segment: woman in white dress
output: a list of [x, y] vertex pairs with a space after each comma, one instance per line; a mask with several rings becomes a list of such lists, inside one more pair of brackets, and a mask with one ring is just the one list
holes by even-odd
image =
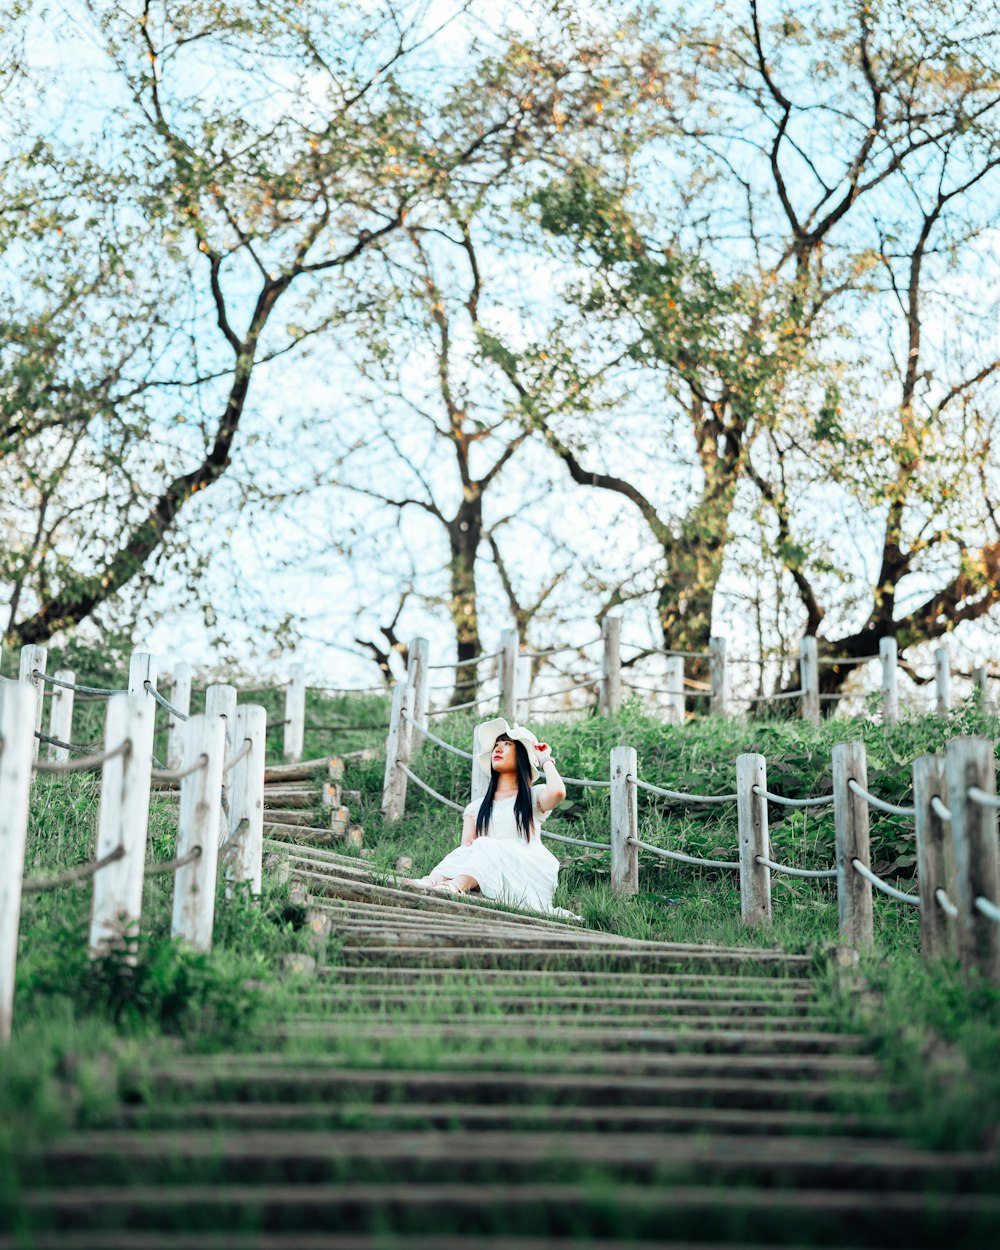
[[[565, 786], [555, 766], [549, 748], [526, 729], [496, 717], [479, 727], [480, 760], [491, 777], [482, 803], [470, 803], [464, 811], [461, 844], [416, 884], [462, 894], [477, 889], [484, 897], [541, 912], [569, 914], [552, 907], [558, 876], [558, 859], [541, 843], [540, 824], [565, 797]], [[544, 774], [545, 784], [534, 788], [531, 783]]]

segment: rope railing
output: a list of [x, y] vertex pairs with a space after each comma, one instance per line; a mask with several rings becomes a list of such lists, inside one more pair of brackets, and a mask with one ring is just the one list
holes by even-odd
[[587, 647], [594, 645], [603, 641], [603, 637], [599, 637], [588, 642], [573, 646], [571, 645], [549, 649], [544, 651], [523, 651], [519, 654], [527, 658], [538, 659], [546, 658], [553, 655], [562, 654], [583, 650]]
[[991, 795], [984, 791], [978, 787], [974, 786], [969, 788], [968, 792], [968, 798], [979, 806], [995, 810], [1000, 810], [1000, 796]]
[[689, 688], [685, 685], [682, 689], [673, 691], [665, 688], [637, 683], [627, 678], [622, 678], [622, 684], [633, 690], [668, 696], [675, 695], [685, 698], [711, 698], [711, 691], [707, 690]]
[[934, 795], [931, 800], [931, 807], [935, 814], [943, 821], [948, 822], [952, 820], [952, 814], [950, 809], [946, 806], [938, 795]]
[[480, 704], [498, 701], [500, 696], [496, 693], [489, 695], [485, 695], [477, 699], [467, 702], [436, 709], [428, 709], [427, 715], [430, 716], [442, 715], [478, 707]]
[[144, 877], [151, 877], [172, 873], [202, 857], [202, 847], [197, 844], [184, 856], [159, 863], [149, 864], [144, 867]]
[[590, 842], [567, 835], [561, 834], [546, 830], [543, 827], [542, 834], [543, 840], [548, 841], [550, 840], [584, 847], [596, 850], [610, 850], [611, 846], [610, 842]]
[[[34, 761], [32, 767], [35, 772], [42, 774], [68, 774], [95, 770], [111, 759], [130, 753], [132, 748], [132, 742], [126, 738], [119, 746], [98, 754], [71, 761]], [[54, 744], [62, 746], [61, 742]]]
[[881, 799], [862, 788], [852, 777], [848, 782], [848, 787], [852, 793], [861, 798], [871, 806], [889, 814], [904, 816], [915, 816], [916, 807], [895, 805]]
[[231, 772], [235, 767], [239, 763], [249, 755], [252, 749], [253, 743], [250, 737], [244, 739], [241, 749], [225, 762], [223, 772], [227, 773]]
[[641, 653], [638, 658], [655, 654], [670, 657], [696, 659], [711, 659], [711, 652], [701, 652], [640, 646], [639, 644], [631, 643], [623, 640], [621, 645], [630, 647]]
[[751, 696], [747, 697], [746, 701], [750, 703], [767, 703], [786, 699], [801, 698], [804, 692], [800, 689], [794, 689], [796, 690], [776, 692], [771, 694]]
[[126, 689], [116, 688], [103, 688], [87, 686], [61, 680], [35, 669], [31, 674], [33, 678], [40, 680], [45, 684], [71, 690], [75, 692], [101, 698], [109, 697], [121, 693], [128, 693]]
[[518, 701], [526, 703], [573, 693], [579, 690], [591, 690], [600, 683], [600, 679], [596, 678], [589, 681], [551, 691], [537, 692], [531, 695], [521, 697]]
[[958, 918], [959, 914], [959, 910], [949, 897], [944, 889], [939, 887], [935, 890], [934, 894], [935, 900], [948, 917], [954, 920]]
[[767, 857], [759, 854], [754, 857], [755, 862], [766, 867], [771, 871], [799, 878], [820, 879], [836, 878], [838, 869], [816, 870], [807, 870], [779, 864]]
[[562, 777], [563, 783], [578, 786], [584, 788], [601, 788], [606, 789], [611, 787], [611, 780], [603, 780], [584, 779], [568, 777]]
[[974, 906], [976, 910], [996, 924], [1000, 924], [1000, 907], [984, 897], [980, 896], [974, 900]]
[[152, 696], [156, 702], [178, 720], [187, 722], [189, 719], [189, 715], [174, 706], [162, 696], [151, 681], [147, 680], [143, 683], [145, 691]]
[[736, 862], [717, 860], [693, 856], [680, 852], [665, 849], [635, 838], [629, 837], [627, 843], [634, 846], [661, 857], [700, 866], [727, 869], [738, 869], [740, 865]]
[[22, 880], [21, 893], [39, 893], [88, 879], [108, 865], [121, 859], [125, 854], [125, 848], [120, 845], [108, 854], [97, 860], [89, 862], [51, 877]]
[[873, 886], [891, 898], [908, 904], [912, 906], [921, 906], [919, 897], [900, 890], [884, 881], [858, 859], [854, 858], [851, 862], [853, 868]]
[[467, 667], [474, 666], [492, 659], [498, 658], [502, 653], [500, 652], [484, 654], [477, 657], [467, 660], [450, 663], [431, 665], [427, 666], [429, 671], [436, 671], [457, 669]]
[[438, 801], [452, 809], [464, 813], [464, 806], [449, 799], [435, 790], [414, 773], [405, 763], [398, 762], [397, 767], [411, 780], [422, 789]]
[[197, 760], [189, 766], [174, 770], [168, 769], [155, 769], [151, 771], [151, 780], [159, 782], [170, 782], [181, 781], [197, 772], [208, 764], [208, 754], [202, 753]]
[[459, 682], [445, 682], [429, 687], [431, 692], [446, 691], [457, 691], [476, 687], [489, 678], [482, 678], [478, 677]]
[[736, 793], [717, 795], [698, 795], [662, 788], [629, 776], [628, 780], [635, 784], [637, 788], [662, 797], [696, 803], [715, 804], [735, 801], [738, 797]]
[[[817, 664], [833, 666], [860, 665], [880, 660], [881, 656], [878, 653], [873, 655], [856, 657], [818, 657]], [[797, 659], [798, 657], [788, 656], [787, 659]]]
[[795, 799], [779, 795], [755, 785], [751, 788], [753, 793], [777, 805], [794, 809], [811, 808], [829, 805], [834, 802], [834, 794], [827, 795], [806, 799]]
[[99, 749], [99, 744], [78, 744], [62, 740], [35, 730], [34, 737], [42, 743], [77, 753], [93, 752]]
[[471, 761], [474, 757], [472, 752], [468, 752], [449, 743], [436, 735], [425, 726], [419, 723], [404, 710], [402, 714], [403, 718], [427, 739], [449, 752], [461, 758]]

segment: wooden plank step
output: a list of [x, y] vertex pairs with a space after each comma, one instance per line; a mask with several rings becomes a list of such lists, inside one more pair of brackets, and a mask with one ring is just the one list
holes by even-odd
[[322, 796], [316, 791], [312, 790], [292, 791], [286, 788], [270, 790], [265, 787], [264, 796], [265, 820], [272, 813], [282, 809], [311, 809], [318, 810], [323, 807]]
[[593, 986], [622, 988], [654, 994], [682, 989], [685, 994], [739, 991], [742, 995], [759, 994], [764, 997], [791, 996], [801, 999], [812, 997], [816, 989], [810, 978], [782, 975], [783, 969], [779, 968], [776, 975], [740, 975], [704, 973], [648, 973], [519, 969], [510, 971], [499, 969], [426, 968], [399, 966], [364, 965], [360, 966], [333, 965], [319, 970], [320, 977], [347, 984], [445, 986], [494, 984], [548, 992], [552, 986]]
[[21, 1205], [52, 1228], [77, 1230], [104, 1226], [160, 1229], [246, 1227], [248, 1222], [259, 1228], [377, 1231], [397, 1230], [441, 1234], [544, 1232], [551, 1236], [609, 1235], [657, 1239], [666, 1226], [674, 1236], [710, 1239], [730, 1234], [735, 1220], [751, 1220], [756, 1238], [781, 1244], [819, 1230], [825, 1242], [848, 1233], [851, 1246], [904, 1245], [912, 1248], [991, 1245], [1000, 1206], [996, 1196], [893, 1190], [871, 1191], [769, 1188], [756, 1190], [703, 1185], [645, 1187], [621, 1184], [611, 1196], [604, 1188], [578, 1183], [504, 1184], [475, 1188], [460, 1183], [422, 1184], [227, 1185], [207, 1184], [66, 1187], [24, 1192]]
[[799, 1108], [826, 1103], [834, 1086], [822, 1083], [852, 1077], [872, 1088], [882, 1077], [881, 1067], [870, 1056], [812, 1055], [802, 1057], [704, 1054], [700, 1055], [552, 1055], [549, 1047], [536, 1056], [490, 1056], [490, 1074], [481, 1074], [482, 1060], [478, 1055], [448, 1052], [431, 1071], [375, 1066], [371, 1048], [366, 1049], [367, 1064], [348, 1063], [330, 1047], [323, 1063], [309, 1063], [267, 1053], [237, 1062], [174, 1061], [155, 1070], [149, 1078], [156, 1088], [231, 1089], [247, 1102], [266, 1090], [268, 1098], [301, 1096], [332, 1097], [338, 1094], [376, 1098], [392, 1090], [400, 1097], [436, 1098], [426, 1091], [450, 1091], [449, 1097], [486, 1103], [525, 1099], [582, 1104], [589, 1099], [631, 1106], [634, 1097], [647, 1100], [643, 1105], [700, 1105], [718, 1105], [717, 1096], [746, 1107], [782, 1105], [774, 1099], [790, 1100]]
[[193, 1172], [203, 1178], [208, 1169], [219, 1183], [324, 1183], [353, 1175], [361, 1182], [379, 1179], [383, 1171], [394, 1180], [424, 1179], [429, 1183], [463, 1178], [471, 1183], [537, 1178], [573, 1180], [588, 1165], [617, 1178], [651, 1181], [709, 1172], [714, 1182], [746, 1182], [808, 1186], [822, 1180], [824, 1186], [859, 1190], [924, 1186], [946, 1175], [949, 1192], [972, 1192], [996, 1178], [996, 1159], [978, 1152], [922, 1151], [903, 1144], [851, 1137], [786, 1137], [641, 1133], [610, 1137], [600, 1134], [567, 1135], [552, 1132], [359, 1130], [342, 1132], [247, 1129], [232, 1133], [155, 1130], [93, 1130], [68, 1136], [36, 1152], [29, 1148], [20, 1152], [23, 1171], [38, 1182], [104, 1184], [162, 1176], [164, 1186], [180, 1182]]
[[549, 969], [590, 964], [616, 971], [647, 971], [653, 969], [681, 968], [698, 965], [708, 968], [758, 966], [802, 969], [808, 965], [809, 959], [774, 951], [751, 951], [725, 954], [717, 948], [666, 946], [659, 950], [634, 950], [597, 947], [583, 950], [556, 950], [546, 947], [535, 946], [513, 951], [506, 947], [483, 947], [472, 951], [458, 947], [391, 946], [383, 944], [367, 944], [344, 948], [343, 956], [358, 965], [373, 963], [423, 964], [434, 966], [510, 969], [526, 968]]
[[[474, 898], [438, 895], [416, 890], [407, 893], [399, 892], [399, 898], [380, 903], [366, 898], [348, 899], [326, 894], [317, 894], [314, 890], [309, 897], [310, 905], [338, 914], [356, 915], [363, 914], [362, 909], [379, 908], [379, 914], [393, 914], [406, 917], [415, 915], [439, 918], [443, 916], [467, 918], [473, 922], [491, 916], [511, 920], [537, 931], [574, 932], [585, 928], [577, 922], [562, 918], [549, 919], [539, 914], [518, 912]], [[300, 866], [292, 862], [292, 874], [312, 885], [314, 879], [300, 871]], [[361, 884], [372, 884], [370, 870], [366, 869], [354, 874]], [[385, 891], [393, 887], [379, 887]]]
[[[748, 1025], [737, 1029], [636, 1027], [629, 1021], [619, 1022], [613, 1027], [571, 1025], [556, 1015], [525, 1020], [483, 1019], [405, 1023], [406, 1040], [438, 1038], [447, 1041], [494, 1042], [507, 1048], [512, 1042], [549, 1041], [557, 1043], [559, 1059], [572, 1049], [599, 1047], [603, 1051], [626, 1049], [635, 1054], [724, 1054], [789, 1056], [840, 1054], [859, 1054], [871, 1044], [866, 1035], [822, 1032], [799, 1029], [777, 1032]], [[393, 1041], [400, 1040], [400, 1026], [395, 1022], [381, 1023], [364, 1016], [346, 1016], [338, 1020], [297, 1019], [275, 1026], [275, 1035], [287, 1037], [303, 1036]]]
[[276, 833], [286, 833], [297, 838], [301, 837], [321, 842], [338, 842], [345, 841], [354, 845], [362, 845], [362, 839], [358, 826], [347, 825], [341, 828], [342, 822], [333, 827], [322, 827], [287, 819], [284, 814], [276, 810], [267, 812], [263, 830], [272, 836]]
[[710, 1107], [507, 1105], [474, 1105], [458, 1102], [361, 1103], [241, 1102], [214, 1101], [165, 1104], [153, 1107], [123, 1107], [117, 1118], [122, 1127], [143, 1128], [172, 1126], [268, 1129], [321, 1128], [343, 1132], [366, 1127], [414, 1128], [526, 1131], [540, 1128], [552, 1132], [595, 1132], [613, 1134], [641, 1132], [709, 1132], [756, 1135], [853, 1133], [887, 1138], [887, 1127], [865, 1123], [857, 1116], [821, 1111], [766, 1110]]
[[269, 764], [265, 769], [265, 783], [299, 780], [315, 780], [320, 782], [328, 777], [339, 781], [343, 771], [343, 763], [341, 757], [322, 757], [297, 763]]
[[835, 1026], [835, 1020], [820, 1017], [742, 1016], [728, 1011], [692, 1014], [662, 1012], [642, 1013], [623, 1011], [617, 1014], [582, 1011], [572, 1015], [557, 1011], [533, 1012], [518, 1010], [503, 1014], [486, 1011], [453, 1011], [441, 1003], [398, 1004], [394, 1009], [364, 1012], [318, 1007], [308, 1013], [298, 1009], [284, 1020], [296, 1029], [319, 1025], [318, 1031], [344, 1031], [361, 1022], [366, 1030], [370, 1023], [390, 1022], [396, 1031], [426, 1024], [428, 1028], [475, 1026], [484, 1031], [501, 1030], [507, 1035], [510, 1024], [537, 1030], [554, 1031], [633, 1029], [649, 1030], [675, 1023], [682, 1031], [741, 1030], [752, 1029], [767, 1033], [794, 1034], [798, 1037], [806, 1026], [813, 1031]]
[[634, 941], [578, 925], [543, 928], [512, 914], [508, 917], [470, 910], [463, 914], [442, 915], [398, 910], [396, 914], [370, 915], [352, 914], [320, 904], [320, 909], [326, 913], [337, 930], [346, 934], [371, 934], [375, 935], [412, 934], [415, 940], [428, 936], [453, 936], [465, 940], [476, 934], [489, 933], [507, 933], [519, 938], [536, 942], [586, 941], [619, 946], [628, 945], [630, 949], [644, 949]]
[[[296, 995], [296, 1009], [317, 1010], [336, 1007], [363, 1008], [378, 1010], [412, 1009], [418, 1011], [425, 1007], [460, 1002], [469, 1014], [490, 1014], [497, 1012], [519, 1014], [543, 1007], [546, 1011], [568, 1014], [572, 1019], [578, 1014], [619, 1014], [631, 1018], [654, 1009], [660, 1015], [698, 1016], [706, 1018], [746, 1016], [765, 1019], [770, 1028], [782, 1021], [799, 1024], [809, 1012], [808, 1002], [770, 1001], [758, 998], [713, 997], [703, 998], [605, 996], [487, 993], [470, 994], [468, 985], [450, 990], [439, 987], [402, 993], [389, 990], [375, 991], [360, 987], [312, 990]], [[810, 1023], [818, 1028], [823, 1017], [809, 1016]]]
[[[580, 1243], [560, 1237], [518, 1237], [513, 1242], [507, 1235], [474, 1237], [433, 1234], [393, 1236], [390, 1241], [385, 1232], [366, 1233], [253, 1231], [232, 1227], [225, 1232], [195, 1231], [178, 1233], [127, 1229], [64, 1230], [54, 1233], [33, 1233], [30, 1244], [33, 1250], [573, 1250]], [[733, 1250], [734, 1242], [666, 1241], [661, 1238], [656, 1244], [675, 1250]], [[639, 1250], [636, 1241], [587, 1238], [585, 1250]], [[21, 1238], [10, 1238], [0, 1232], [0, 1250], [25, 1250], [26, 1242]], [[741, 1250], [773, 1250], [773, 1242], [767, 1246], [740, 1241]], [[784, 1250], [807, 1250], [803, 1247], [782, 1244]], [[847, 1250], [843, 1247], [827, 1246], [827, 1250]]]

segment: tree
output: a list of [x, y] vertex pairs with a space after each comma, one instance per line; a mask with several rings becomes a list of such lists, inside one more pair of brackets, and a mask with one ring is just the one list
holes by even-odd
[[[577, 483], [617, 494], [640, 512], [662, 555], [653, 593], [666, 646], [704, 650], [737, 505], [751, 507], [748, 487], [772, 509], [778, 529], [774, 542], [801, 596], [809, 628], [823, 616], [805, 567], [822, 552], [825, 535], [806, 545], [794, 538], [796, 500], [780, 476], [795, 447], [806, 461], [821, 459], [824, 431], [839, 418], [841, 391], [854, 388], [875, 403], [881, 362], [854, 354], [844, 331], [864, 318], [879, 290], [876, 272], [893, 250], [888, 236], [909, 230], [966, 256], [994, 214], [995, 198], [981, 193], [994, 164], [998, 96], [988, 27], [975, 6], [838, 4], [788, 10], [767, 24], [753, 1], [739, 11], [720, 5], [700, 20], [685, 13], [661, 33], [659, 55], [633, 58], [645, 71], [629, 97], [609, 97], [604, 114], [621, 138], [621, 160], [583, 159], [532, 200], [538, 221], [581, 266], [567, 294], [579, 320], [564, 336], [557, 372], [539, 370], [540, 344], [506, 354], [522, 388], [525, 421], [541, 432]], [[696, 472], [696, 485], [680, 501], [644, 488], [634, 472], [609, 469], [606, 420], [597, 441], [587, 405], [602, 413], [621, 401], [625, 387], [606, 392], [621, 361], [634, 377], [636, 365], [651, 366], [665, 381], [657, 420], [664, 460], [680, 449]], [[980, 545], [975, 558], [916, 614], [924, 626], [936, 615], [952, 621], [988, 606], [989, 594], [978, 594], [975, 610], [966, 592], [989, 579], [992, 556]], [[899, 450], [880, 586], [907, 571], [892, 553], [899, 536], [900, 492], [921, 469], [911, 429], [893, 443]], [[973, 364], [943, 387], [951, 405], [992, 374], [986, 359]], [[948, 209], [978, 190], [981, 221], [971, 233]], [[902, 412], [910, 412], [917, 378], [911, 341]], [[891, 595], [878, 594], [883, 623], [892, 618]]]
[[[55, 127], [46, 146], [22, 136], [23, 165], [5, 171], [15, 199], [58, 205], [83, 249], [102, 239], [99, 280], [73, 288], [74, 256], [46, 274], [54, 234], [68, 229], [52, 210], [37, 213], [19, 241], [51, 307], [51, 352], [36, 369], [38, 317], [22, 317], [30, 343], [11, 366], [16, 384], [4, 385], [8, 430], [3, 469], [22, 489], [17, 530], [38, 535], [30, 544], [12, 532], [6, 557], [16, 585], [6, 633], [11, 642], [38, 642], [91, 616], [184, 546], [179, 524], [231, 470], [262, 370], [280, 360], [284, 371], [305, 346], [384, 298], [385, 257], [406, 232], [437, 218], [445, 189], [489, 187], [555, 132], [552, 98], [565, 90], [566, 67], [536, 57], [522, 40], [506, 58], [502, 41], [449, 72], [433, 51], [436, 37], [423, 5], [386, 1], [354, 12], [336, 5], [165, 3], [149, 0], [134, 7], [83, 4], [81, 19], [103, 39], [102, 97], [109, 103], [82, 139], [48, 114], [39, 123]], [[16, 309], [26, 298], [26, 283], [11, 280], [5, 298]], [[35, 483], [41, 463], [59, 463], [58, 474]], [[70, 318], [77, 334], [58, 333], [57, 311]]]

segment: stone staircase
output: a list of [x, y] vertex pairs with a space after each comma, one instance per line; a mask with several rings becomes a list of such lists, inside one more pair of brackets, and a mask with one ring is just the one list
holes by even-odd
[[[289, 874], [308, 918], [320, 961], [314, 974], [299, 979], [289, 1008], [248, 1048], [219, 1056], [179, 1055], [128, 1082], [114, 1123], [61, 1139], [23, 1162], [16, 1233], [0, 1237], [0, 1247], [72, 1250], [240, 1250], [416, 1250], [674, 1247], [840, 1246], [979, 1247], [994, 1244], [1000, 1205], [995, 1153], [919, 1150], [895, 1138], [890, 1123], [899, 1092], [890, 1087], [863, 1031], [843, 1029], [831, 1018], [814, 958], [780, 951], [637, 941], [416, 887], [317, 842], [343, 836], [321, 824], [297, 824], [287, 813], [341, 812], [340, 773], [325, 767], [268, 770], [272, 808], [266, 853]], [[292, 843], [299, 829], [311, 844]]]

